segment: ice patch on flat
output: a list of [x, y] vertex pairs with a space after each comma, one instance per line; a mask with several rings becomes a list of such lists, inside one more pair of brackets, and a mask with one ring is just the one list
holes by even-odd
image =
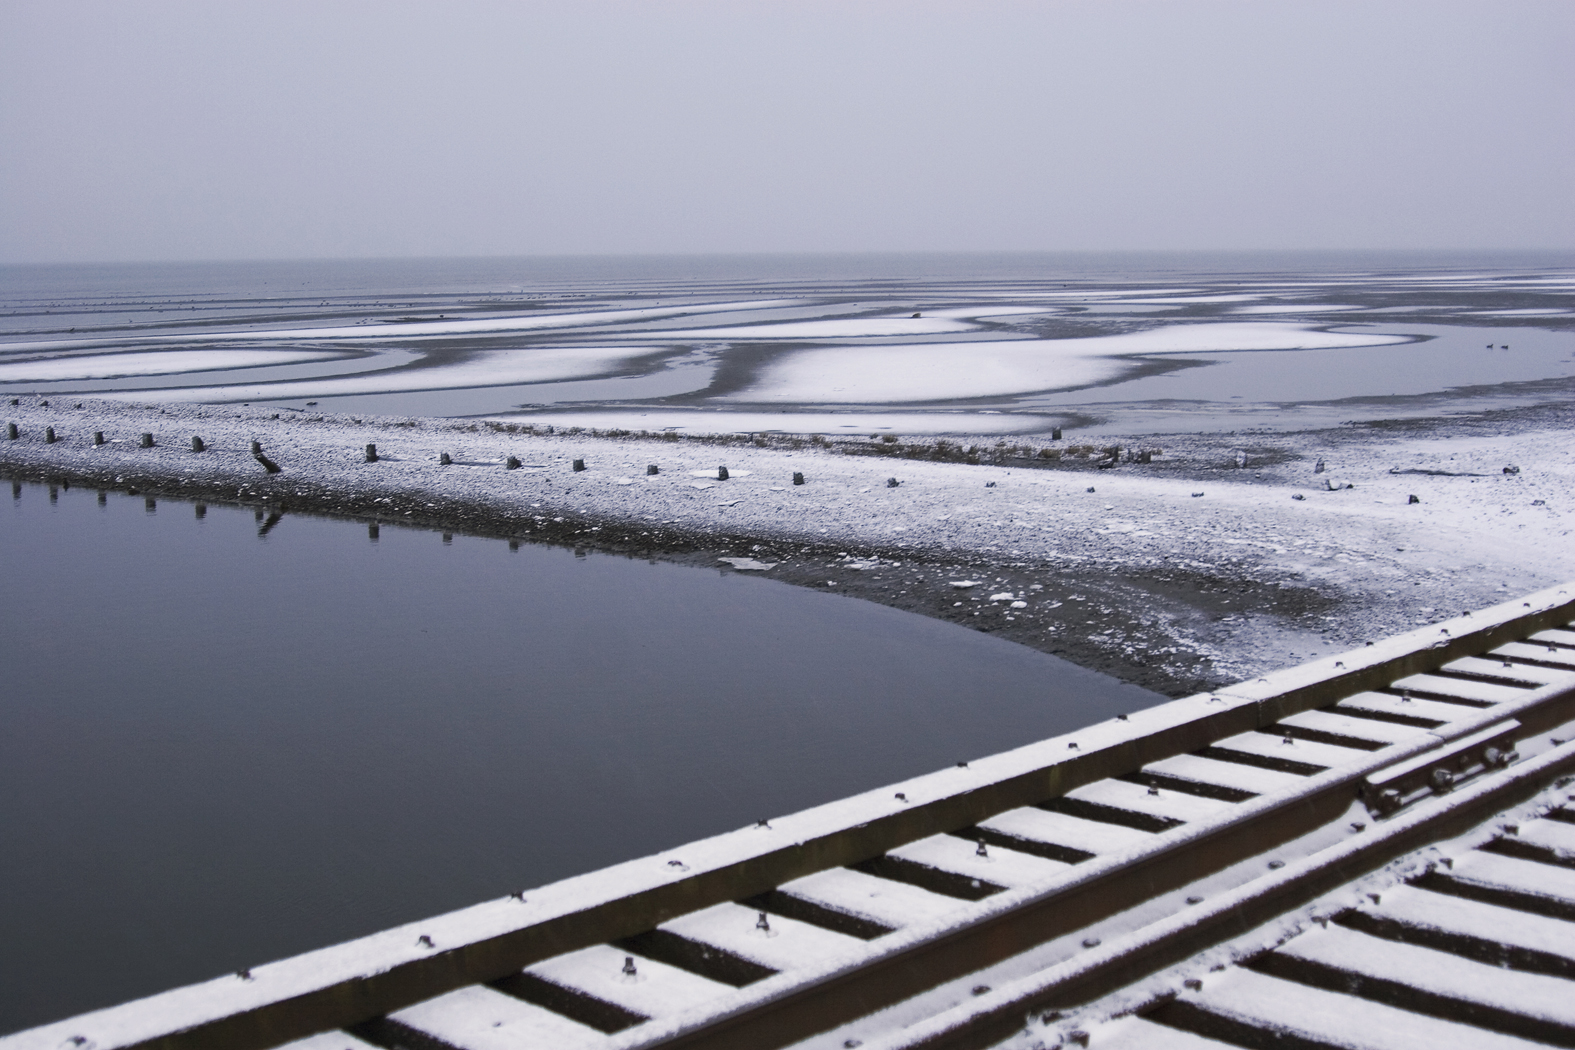
[[645, 431], [671, 431], [684, 434], [761, 433], [855, 435], [886, 432], [901, 435], [973, 435], [1026, 433], [1044, 429], [1060, 417], [1031, 414], [960, 412], [871, 412], [709, 411], [677, 408], [652, 410], [597, 410], [489, 415], [493, 419], [516, 419], [538, 425]]
[[[417, 368], [272, 383], [179, 388], [157, 392], [160, 401], [205, 402], [266, 401], [343, 395], [417, 391], [548, 382], [595, 376], [617, 371], [633, 358], [650, 353], [648, 348], [554, 346], [535, 349], [480, 351], [460, 361]], [[98, 396], [142, 400], [149, 396], [146, 392], [105, 392]]]
[[1269, 303], [1234, 308], [1231, 312], [1240, 315], [1263, 314], [1293, 314], [1327, 312], [1350, 312], [1362, 310], [1362, 307], [1346, 305], [1330, 304]]
[[1040, 305], [990, 306], [981, 306], [961, 307], [922, 312], [924, 318], [946, 318], [969, 319], [1010, 316], [1039, 315], [1065, 312], [1062, 306]]
[[329, 352], [297, 350], [187, 350], [137, 352], [61, 357], [0, 364], [0, 384], [109, 379], [296, 364], [309, 362], [339, 360], [343, 355]]
[[922, 316], [917, 318], [903, 317], [852, 318], [742, 325], [684, 330], [655, 330], [649, 333], [652, 337], [670, 340], [688, 340], [749, 341], [775, 339], [810, 340], [950, 334], [974, 331], [979, 327], [957, 318], [941, 316]]
[[1229, 322], [1167, 326], [1146, 331], [1088, 338], [916, 344], [815, 349], [796, 352], [767, 367], [757, 383], [731, 400], [851, 403], [890, 403], [1008, 395], [1085, 386], [1118, 378], [1133, 367], [1121, 357], [1218, 351], [1342, 348], [1409, 342], [1409, 336], [1315, 331], [1307, 326], [1272, 322]]

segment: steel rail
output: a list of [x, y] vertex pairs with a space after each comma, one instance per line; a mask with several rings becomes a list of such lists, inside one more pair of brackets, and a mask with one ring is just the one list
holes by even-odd
[[1201, 907], [1114, 939], [1087, 953], [1000, 988], [879, 1041], [867, 1041], [865, 1050], [981, 1050], [1021, 1030], [1027, 1014], [1049, 1009], [1064, 1009], [1092, 1001], [1284, 914], [1429, 843], [1466, 832], [1509, 806], [1530, 799], [1558, 777], [1575, 771], [1575, 743], [1567, 743], [1531, 760], [1487, 777], [1420, 810], [1404, 814], [1373, 828], [1373, 832], [1291, 863]]

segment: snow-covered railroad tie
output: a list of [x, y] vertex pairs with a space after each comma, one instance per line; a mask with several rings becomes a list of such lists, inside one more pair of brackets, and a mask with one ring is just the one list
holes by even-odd
[[[1463, 1045], [1513, 1045], [1575, 1030], [1538, 981], [1479, 984], [1452, 959], [1566, 983], [1575, 973], [1568, 939], [1549, 943], [1551, 924], [1575, 921], [1569, 828], [1546, 794], [1575, 768], [1575, 748], [1561, 728], [1575, 716], [1575, 583], [1208, 694], [1188, 698], [802, 812], [355, 941], [2, 1038], [0, 1050], [78, 1047], [405, 1048], [904, 1046], [987, 1046], [1013, 1040], [1142, 1046], [1258, 1045], [1283, 1029], [1310, 1045], [1370, 1045], [1312, 1024], [1324, 995], [1337, 998], [1353, 1031], [1386, 1031], [1411, 1013]], [[1405, 869], [1371, 895], [1322, 915], [1327, 927], [1168, 993], [1126, 990], [1223, 944], [1387, 870], [1435, 842], [1475, 833], [1481, 841], [1449, 849], [1451, 864]], [[1539, 798], [1541, 807], [1508, 832], [1472, 832], [1496, 814]], [[1449, 964], [1417, 967], [1414, 952], [1441, 953]], [[1075, 1013], [1126, 993], [1105, 1015]], [[1368, 944], [1349, 966], [1342, 952]], [[1147, 1014], [1110, 1021], [1128, 1007]]]

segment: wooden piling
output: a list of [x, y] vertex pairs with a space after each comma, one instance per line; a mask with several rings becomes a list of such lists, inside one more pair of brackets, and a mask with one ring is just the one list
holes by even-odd
[[153, 434], [144, 432], [141, 436], [140, 447], [145, 448], [151, 448], [155, 447], [155, 443]]
[[378, 455], [375, 443], [368, 443], [365, 447], [365, 462], [370, 463], [374, 463], [378, 461]]
[[251, 444], [251, 453], [254, 459], [265, 468], [268, 473], [272, 474], [281, 472], [280, 466], [265, 455], [260, 442], [253, 440]]

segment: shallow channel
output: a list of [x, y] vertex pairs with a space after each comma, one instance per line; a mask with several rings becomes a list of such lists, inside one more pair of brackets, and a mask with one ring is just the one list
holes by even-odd
[[739, 574], [419, 531], [300, 516], [259, 520], [251, 510], [9, 482], [0, 503], [0, 638], [5, 639], [0, 698], [0, 1033], [285, 956], [665, 848], [1162, 702], [1163, 697], [984, 634], [873, 604]]

